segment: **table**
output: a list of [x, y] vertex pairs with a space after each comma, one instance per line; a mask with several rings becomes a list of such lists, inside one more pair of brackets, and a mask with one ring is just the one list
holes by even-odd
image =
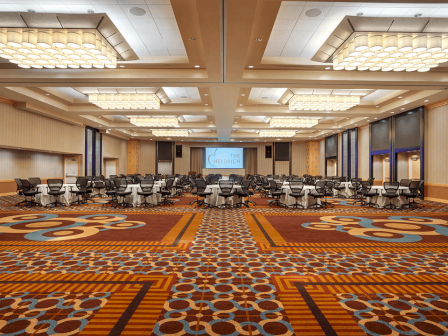
[[[317, 204], [321, 204], [321, 203], [320, 199], [316, 200], [315, 198], [310, 195], [309, 195], [311, 191], [315, 189], [315, 187], [306, 185], [303, 187], [304, 195], [304, 196], [300, 198], [297, 198], [297, 203], [302, 205], [304, 208], [308, 208], [308, 207], [317, 203]], [[287, 182], [283, 184], [282, 189], [283, 193], [285, 194], [280, 197], [280, 202], [288, 206], [290, 206], [296, 203], [296, 198], [293, 197], [289, 195], [291, 191], [288, 183]]]
[[[144, 200], [144, 196], [138, 195], [138, 191], [142, 191], [140, 184], [128, 184], [125, 192], [131, 191], [131, 195], [126, 196], [125, 202], [133, 204], [134, 207], [139, 206]], [[165, 186], [165, 181], [155, 181], [152, 189], [153, 195], [148, 197], [147, 202], [151, 204], [157, 205], [161, 200], [161, 194], [157, 192], [160, 192], [161, 187]], [[172, 193], [173, 195], [173, 190]]]
[[[214, 206], [218, 206], [224, 204], [225, 204], [225, 198], [217, 195], [220, 193], [220, 189], [218, 184], [210, 184], [212, 185], [207, 185], [205, 192], [212, 192], [212, 194], [207, 197], [206, 198], [206, 203], [207, 203]], [[230, 197], [226, 199], [231, 202], [232, 205], [241, 201], [241, 197], [237, 195], [232, 196], [234, 197]], [[234, 193], [237, 189], [241, 189], [241, 185], [234, 185], [232, 190]]]
[[[372, 186], [372, 190], [376, 190], [379, 194], [379, 196], [375, 196], [371, 198], [367, 198], [367, 202], [369, 202], [377, 204], [379, 208], [384, 208], [384, 206], [389, 204], [389, 198], [382, 196], [385, 191], [385, 190], [383, 186]], [[391, 203], [396, 206], [400, 207], [407, 202], [405, 196], [401, 196], [401, 195], [396, 198], [391, 199]], [[398, 190], [397, 189], [397, 193], [401, 193], [402, 190], [406, 191], [410, 191], [408, 187], [400, 186]]]
[[[40, 184], [36, 186], [41, 193], [36, 195], [35, 199], [37, 203], [39, 203], [44, 206], [46, 206], [54, 201], [54, 197], [48, 194], [48, 184]], [[77, 196], [69, 191], [72, 190], [78, 190], [75, 184], [63, 184], [62, 189], [66, 192], [59, 197], [59, 201], [61, 201], [67, 205], [77, 200]]]

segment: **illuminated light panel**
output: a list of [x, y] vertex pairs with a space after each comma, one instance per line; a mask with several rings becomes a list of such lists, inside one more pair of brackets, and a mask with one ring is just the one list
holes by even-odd
[[89, 102], [90, 102], [104, 109], [160, 109], [160, 99], [154, 94], [89, 94]]
[[154, 118], [136, 117], [132, 117], [131, 116], [130, 121], [133, 125], [141, 127], [178, 127], [179, 125], [178, 119], [174, 117], [172, 118]]
[[317, 95], [294, 95], [289, 102], [289, 110], [326, 110], [341, 111], [346, 110], [356, 105], [360, 104], [360, 97], [358, 96]]
[[189, 134], [188, 130], [152, 130], [152, 134], [158, 137], [187, 137]]
[[95, 30], [89, 29], [43, 29], [21, 28], [0, 28], [0, 57], [6, 59], [22, 68], [112, 68], [116, 68], [117, 64], [117, 53], [101, 34]]
[[352, 38], [347, 41], [345, 45], [333, 58], [333, 70], [386, 71], [427, 72], [432, 68], [436, 67], [441, 63], [448, 62], [448, 36], [440, 34], [434, 33], [429, 34], [425, 33], [380, 33], [362, 33], [354, 34]]
[[293, 137], [296, 133], [295, 131], [291, 131], [273, 130], [260, 130], [260, 134], [259, 132], [260, 137], [279, 137], [277, 138], [286, 137]]
[[310, 119], [290, 118], [272, 118], [270, 121], [270, 127], [284, 127], [305, 128], [309, 128], [314, 126], [318, 124], [318, 119]]

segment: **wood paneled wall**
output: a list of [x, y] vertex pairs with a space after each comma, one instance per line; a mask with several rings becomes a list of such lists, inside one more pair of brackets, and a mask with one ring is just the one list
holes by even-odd
[[358, 177], [364, 179], [369, 179], [369, 141], [370, 143], [369, 134], [369, 127], [362, 127], [358, 129]]
[[292, 142], [291, 174], [293, 174], [301, 176], [305, 174], [306, 174], [307, 168], [307, 158], [306, 143], [304, 142]]
[[128, 140], [127, 145], [128, 149], [127, 154], [127, 174], [134, 174], [139, 173], [140, 169], [139, 170], [140, 160], [140, 140]]
[[319, 141], [319, 175], [325, 176], [325, 141], [324, 139]]
[[[117, 174], [126, 174], [127, 170], [127, 141], [113, 137], [103, 133], [102, 136], [102, 142], [103, 146], [102, 151], [103, 159], [108, 159], [112, 158], [118, 160]], [[103, 169], [104, 172], [104, 166]]]
[[155, 174], [156, 170], [156, 144], [155, 142], [145, 141], [141, 141], [140, 144], [140, 174]]
[[84, 154], [85, 146], [85, 131], [84, 127], [76, 126], [36, 114], [17, 109], [12, 106], [0, 103], [0, 145], [36, 150], [40, 150], [78, 154]]
[[319, 141], [310, 141], [305, 143], [306, 157], [306, 174], [308, 174], [314, 176], [319, 174]]
[[257, 148], [257, 165], [258, 173], [263, 175], [272, 174], [273, 164], [272, 159], [265, 159], [265, 145], [271, 145], [273, 144], [268, 142], [264, 143], [231, 143], [233, 142], [225, 143], [216, 142], [210, 143], [194, 143], [176, 142], [175, 145], [182, 145], [182, 158], [175, 158], [175, 173], [182, 174], [187, 174], [190, 170], [190, 147], [234, 147], [253, 148]]
[[425, 151], [424, 155], [425, 165], [425, 189], [427, 197], [448, 199], [448, 131], [448, 105], [444, 105], [425, 112]]

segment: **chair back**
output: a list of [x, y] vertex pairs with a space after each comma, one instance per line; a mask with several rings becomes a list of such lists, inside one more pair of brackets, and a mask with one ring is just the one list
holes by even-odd
[[141, 179], [143, 180], [140, 180], [140, 186], [142, 191], [145, 192], [152, 192], [153, 187], [154, 183], [154, 180], [145, 179]]
[[237, 175], [235, 174], [230, 174], [229, 176], [229, 180], [234, 181], [237, 177]]
[[399, 182], [393, 181], [388, 181], [384, 182], [383, 186], [386, 193], [387, 194], [396, 194], [398, 189], [400, 185]]
[[32, 188], [35, 188], [37, 185], [42, 184], [41, 181], [42, 180], [38, 177], [30, 177], [29, 180], [28, 180]]
[[413, 193], [418, 194], [419, 188], [421, 181], [417, 180], [413, 180], [415, 181], [411, 181], [410, 185], [408, 187], [411, 193]]
[[368, 182], [372, 185], [370, 186], [373, 186], [375, 178], [374, 180], [374, 178], [370, 178], [366, 181], [370, 181]]
[[241, 183], [241, 188], [244, 193], [248, 193], [249, 191], [249, 189], [251, 185], [251, 180], [246, 180]]
[[303, 181], [301, 181], [293, 180], [289, 182], [289, 186], [292, 193], [301, 193], [304, 187], [304, 185]]
[[201, 193], [205, 191], [207, 187], [207, 185], [204, 179], [196, 179], [192, 182], [195, 184], [198, 193]]
[[215, 175], [213, 176], [211, 176], [210, 179], [211, 183], [214, 184], [218, 184], [219, 182], [219, 176]]
[[113, 190], [113, 186], [111, 180], [107, 179], [105, 181], [104, 179], [105, 189], [107, 191], [109, 191]]
[[33, 188], [32, 184], [27, 180], [23, 179], [21, 179], [22, 191], [24, 191], [24, 192], [32, 190]]
[[237, 176], [235, 180], [235, 184], [240, 184], [242, 183], [244, 178], [241, 176]]
[[271, 191], [278, 191], [279, 189], [277, 182], [273, 179], [269, 180], [268, 181], [271, 188]]
[[231, 193], [233, 189], [234, 183], [234, 181], [232, 180], [220, 180], [219, 183], [219, 187], [222, 193]]
[[352, 187], [356, 189], [360, 189], [361, 187], [361, 183], [362, 179], [360, 178], [352, 178], [350, 184], [351, 182]]
[[168, 190], [172, 188], [174, 183], [174, 178], [170, 178], [166, 180], [165, 189]]
[[324, 194], [325, 193], [325, 189], [327, 182], [328, 181], [320, 180], [316, 182], [315, 183], [315, 191], [320, 194]]
[[321, 180], [322, 178], [322, 176], [321, 175], [317, 175], [316, 177], [315, 175], [315, 180]]
[[21, 191], [22, 189], [22, 184], [21, 179], [16, 178], [16, 179], [13, 180], [16, 182], [17, 186], [17, 191]]
[[47, 182], [48, 187], [50, 191], [60, 191], [63, 185], [63, 180], [61, 179], [48, 179]]
[[405, 187], [409, 187], [410, 183], [411, 185], [412, 180], [410, 179], [402, 179], [400, 182], [400, 186]]
[[154, 178], [155, 181], [161, 181], [162, 179], [161, 175], [155, 175]]
[[89, 183], [89, 179], [86, 177], [78, 177], [76, 183], [76, 185], [79, 191], [85, 192], [87, 189]]
[[118, 193], [119, 192], [125, 192], [127, 188], [128, 183], [126, 178], [121, 177], [119, 178], [115, 178], [114, 183], [115, 187]]
[[368, 180], [364, 181], [361, 181], [361, 192], [369, 192], [371, 190], [372, 186]]

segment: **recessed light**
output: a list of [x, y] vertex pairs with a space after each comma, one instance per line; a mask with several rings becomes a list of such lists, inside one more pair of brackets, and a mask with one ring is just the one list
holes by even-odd
[[109, 130], [111, 130], [110, 128]]
[[253, 68], [253, 66], [251, 65], [247, 66], [250, 68]]
[[205, 104], [207, 106], [210, 104]]
[[124, 65], [120, 65], [120, 68], [124, 68], [125, 66]]
[[359, 12], [355, 14], [358, 16], [363, 16], [363, 12]]
[[357, 124], [354, 125], [357, 126]]
[[45, 95], [49, 96], [51, 94], [48, 93]]
[[239, 106], [243, 106], [243, 104], [239, 104]]
[[395, 112], [390, 112], [393, 114]]
[[373, 118], [376, 119], [378, 118]]
[[195, 37], [191, 37], [189, 38], [191, 41], [195, 41], [197, 39]]
[[371, 120], [366, 120], [369, 121]]
[[401, 110], [404, 110], [406, 108], [401, 108]]
[[376, 108], [379, 108], [379, 106], [376, 106]]
[[143, 9], [139, 7], [132, 7], [128, 10], [129, 12], [129, 13], [135, 16], [144, 16], [146, 13], [147, 12]]
[[21, 148], [16, 148], [19, 149]]
[[242, 94], [242, 96], [245, 96], [245, 94]]
[[397, 98], [401, 99], [403, 97], [400, 96]]
[[212, 122], [209, 123], [212, 124]]
[[237, 122], [234, 123], [237, 124]]
[[195, 68], [199, 68], [201, 66], [199, 65], [195, 65]]
[[208, 96], [207, 92], [206, 94], [205, 92], [204, 96]]
[[326, 67], [325, 70], [327, 70], [331, 69], [331, 67]]
[[255, 41], [259, 42], [262, 41], [262, 38], [255, 38]]
[[428, 102], [428, 100], [424, 100], [424, 102]]
[[152, 140], [154, 139], [149, 139]]

